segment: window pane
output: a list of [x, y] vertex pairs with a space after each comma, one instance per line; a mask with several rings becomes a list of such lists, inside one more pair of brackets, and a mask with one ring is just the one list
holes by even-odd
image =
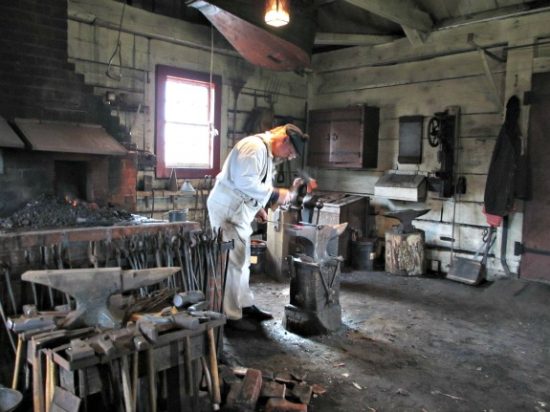
[[[168, 77], [166, 84], [165, 119], [167, 121], [198, 124], [208, 124], [208, 87], [207, 83], [189, 81]], [[212, 89], [211, 101], [214, 102], [214, 92]]]
[[170, 123], [166, 123], [164, 136], [165, 138], [165, 162], [167, 167], [208, 168], [212, 168], [212, 158], [211, 141], [208, 126], [185, 125]]

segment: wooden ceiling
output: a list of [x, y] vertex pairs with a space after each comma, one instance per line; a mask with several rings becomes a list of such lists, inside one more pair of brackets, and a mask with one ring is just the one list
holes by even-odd
[[[386, 43], [405, 36], [414, 44], [421, 42], [431, 31], [455, 25], [464, 24], [475, 21], [531, 12], [540, 9], [550, 7], [550, 0], [291, 0], [291, 11], [311, 14], [316, 24], [316, 31], [314, 53], [341, 47]], [[157, 13], [201, 24], [210, 24], [197, 10], [187, 6], [185, 0], [116, 0]], [[256, 3], [263, 0], [232, 0], [242, 8], [249, 7], [252, 2]]]

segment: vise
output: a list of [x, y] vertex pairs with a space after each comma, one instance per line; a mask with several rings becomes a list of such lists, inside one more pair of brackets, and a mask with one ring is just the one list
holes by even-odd
[[123, 270], [118, 267], [106, 268], [43, 270], [27, 271], [21, 276], [23, 280], [55, 288], [72, 296], [76, 301], [76, 310], [68, 314], [62, 326], [67, 327], [82, 324], [89, 326], [98, 326], [106, 328], [120, 328], [125, 316], [125, 312], [110, 305], [109, 300], [112, 295], [121, 293], [155, 284], [178, 272], [182, 268], [178, 267], [155, 268], [136, 270]]
[[288, 257], [291, 278], [290, 287], [290, 303], [286, 306], [282, 325], [289, 331], [303, 335], [311, 335], [335, 331], [341, 327], [341, 307], [339, 303], [339, 281], [341, 258], [328, 255], [327, 248], [330, 242], [337, 240], [347, 227], [347, 223], [335, 225], [324, 225], [320, 226], [308, 224], [299, 225], [287, 228], [287, 232], [304, 246], [304, 253]]

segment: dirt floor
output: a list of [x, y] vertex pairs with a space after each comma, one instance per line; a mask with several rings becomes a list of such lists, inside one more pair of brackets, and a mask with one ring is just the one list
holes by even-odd
[[473, 287], [438, 278], [409, 278], [389, 275], [381, 272], [352, 272], [343, 274], [340, 297], [343, 313], [343, 328], [332, 335], [304, 338], [286, 331], [281, 324], [285, 305], [289, 299], [288, 283], [278, 283], [266, 277], [253, 277], [252, 282], [258, 305], [273, 312], [275, 320], [264, 322], [256, 332], [226, 331], [225, 352], [229, 362], [266, 371], [306, 373], [306, 382], [322, 385], [328, 392], [312, 399], [309, 411], [550, 411], [550, 285], [520, 281], [504, 280]]

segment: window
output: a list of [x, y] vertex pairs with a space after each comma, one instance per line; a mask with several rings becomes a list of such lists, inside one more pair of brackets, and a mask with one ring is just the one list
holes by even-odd
[[164, 66], [157, 66], [156, 83], [156, 135], [157, 177], [169, 177], [173, 168], [178, 178], [197, 178], [218, 173], [220, 161], [220, 141], [219, 132], [221, 125], [221, 78], [213, 75], [211, 82], [209, 74], [195, 72]]

